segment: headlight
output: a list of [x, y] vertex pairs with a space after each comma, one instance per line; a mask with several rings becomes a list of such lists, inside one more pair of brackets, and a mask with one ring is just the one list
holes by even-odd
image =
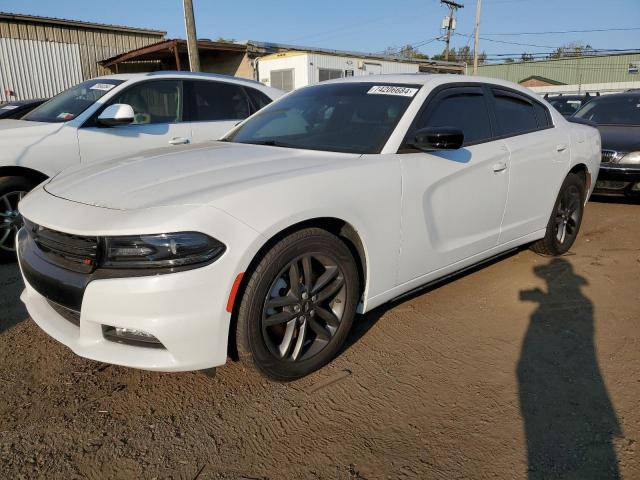
[[626, 154], [621, 157], [618, 163], [623, 164], [636, 164], [636, 165], [640, 164], [640, 151], [634, 151], [636, 152], [631, 152]]
[[178, 267], [212, 261], [221, 255], [226, 247], [220, 242], [206, 234], [195, 232], [181, 232], [177, 233], [109, 237], [105, 237], [105, 256], [102, 263], [104, 267], [117, 268], [147, 268]]

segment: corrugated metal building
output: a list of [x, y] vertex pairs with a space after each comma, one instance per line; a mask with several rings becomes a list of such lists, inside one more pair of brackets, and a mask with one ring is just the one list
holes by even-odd
[[464, 69], [463, 64], [448, 62], [433, 61], [422, 59], [409, 59], [353, 52], [314, 49], [307, 51], [288, 51], [265, 56], [258, 59], [258, 78], [260, 82], [285, 91], [289, 91], [294, 89], [332, 79], [354, 76], [381, 74], [416, 73], [422, 72], [437, 73], [454, 73], [461, 74]]
[[0, 101], [20, 99], [49, 97], [83, 80], [110, 73], [98, 63], [112, 56], [160, 41], [165, 37], [166, 32], [155, 30], [68, 20], [0, 12]]
[[622, 91], [631, 88], [640, 88], [640, 52], [619, 54], [591, 56], [498, 64], [494, 65], [480, 65], [478, 71], [479, 75], [488, 77], [504, 79], [521, 84], [541, 93], [551, 93], [606, 92]]

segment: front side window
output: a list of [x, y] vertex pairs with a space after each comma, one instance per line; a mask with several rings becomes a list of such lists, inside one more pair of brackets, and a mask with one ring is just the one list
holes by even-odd
[[138, 83], [123, 92], [108, 103], [113, 104], [129, 104], [133, 109], [135, 114], [133, 125], [176, 123], [182, 121], [182, 82], [178, 80], [158, 80]]
[[484, 95], [481, 88], [466, 88], [458, 93], [448, 93], [440, 100], [436, 100], [435, 108], [427, 108], [418, 122], [417, 128], [434, 127], [453, 127], [462, 130], [464, 137], [464, 145], [490, 140], [492, 136], [489, 114]]
[[225, 140], [234, 142], [281, 146], [295, 148], [353, 153], [379, 153], [420, 87], [416, 85], [383, 85], [367, 82], [323, 84], [298, 90], [265, 108], [230, 133]]
[[319, 77], [319, 82], [335, 79], [343, 78], [343, 71], [335, 69], [324, 69], [320, 68], [318, 71]]
[[535, 109], [533, 103], [520, 96], [499, 90], [493, 90], [495, 102], [495, 108], [498, 125], [501, 135], [516, 135], [533, 131], [538, 128], [538, 123]]
[[288, 69], [286, 70], [276, 70], [270, 72], [270, 85], [274, 88], [276, 88], [286, 92], [292, 91], [294, 88], [294, 69]]
[[115, 87], [123, 83], [123, 80], [107, 79], [94, 79], [79, 84], [59, 94], [41, 105], [23, 117], [23, 120], [42, 122], [52, 122], [57, 123], [69, 121], [74, 119]]
[[622, 125], [635, 126], [640, 125], [640, 95], [617, 95], [613, 95], [600, 97], [592, 100], [581, 108], [575, 115], [575, 117], [589, 120], [601, 125]]
[[192, 88], [192, 120], [197, 121], [241, 120], [249, 116], [249, 101], [241, 86], [229, 83], [208, 81], [196, 81], [191, 82]]

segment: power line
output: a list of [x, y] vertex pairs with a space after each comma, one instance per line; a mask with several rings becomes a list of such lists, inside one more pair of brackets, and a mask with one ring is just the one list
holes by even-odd
[[[560, 47], [543, 45], [531, 44], [516, 42], [504, 41], [487, 38], [483, 36], [484, 37], [478, 37], [483, 40], [496, 43], [516, 45], [523, 46], [527, 46], [539, 48], [546, 48], [554, 50]], [[470, 34], [465, 34], [454, 32], [454, 36], [455, 35], [466, 37], [474, 37]]]
[[535, 32], [531, 32], [491, 33], [483, 33], [483, 35], [488, 36], [505, 36], [528, 35], [539, 35], [554, 34], [577, 33], [607, 32], [616, 31], [633, 31], [640, 30], [640, 27], [631, 27], [629, 28], [617, 28], [595, 29], [574, 30], [556, 31]]

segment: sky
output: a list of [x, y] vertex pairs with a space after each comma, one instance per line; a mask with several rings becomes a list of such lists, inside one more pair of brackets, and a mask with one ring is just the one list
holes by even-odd
[[[372, 53], [382, 52], [388, 47], [400, 47], [409, 43], [428, 55], [440, 53], [445, 43], [434, 39], [442, 35], [441, 22], [448, 10], [437, 0], [272, 0], [268, 2], [261, 0], [228, 1], [218, 0], [194, 0], [198, 38], [216, 39], [220, 37], [239, 41], [247, 39]], [[503, 58], [495, 55], [550, 52], [555, 48], [570, 42], [583, 42], [597, 49], [640, 49], [640, 0], [482, 0], [482, 10], [479, 49], [495, 59]], [[168, 38], [185, 38], [181, 0], [109, 0], [101, 2], [82, 0], [0, 0], [0, 11], [151, 28], [167, 31]], [[476, 0], [455, 0], [466, 6], [457, 12], [457, 28], [452, 40], [452, 47], [471, 45], [475, 19]], [[605, 29], [599, 32], [550, 33], [538, 35], [527, 33]]]

